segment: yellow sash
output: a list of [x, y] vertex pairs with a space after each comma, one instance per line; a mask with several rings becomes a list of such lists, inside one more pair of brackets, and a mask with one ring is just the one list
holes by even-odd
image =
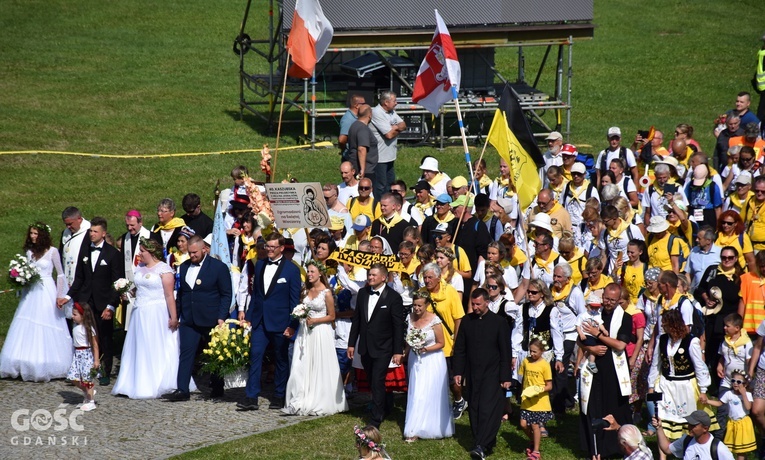
[[154, 230], [155, 233], [164, 230], [171, 230], [176, 228], [185, 226], [186, 224], [184, 220], [178, 217], [174, 217], [169, 221], [165, 224], [161, 224], [157, 223], [157, 227]]

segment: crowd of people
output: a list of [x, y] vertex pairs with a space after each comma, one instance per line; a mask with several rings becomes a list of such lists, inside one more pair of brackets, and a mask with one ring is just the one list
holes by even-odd
[[[115, 383], [111, 391], [134, 399], [163, 397], [173, 402], [190, 400], [200, 344], [206, 345], [211, 331], [233, 317], [249, 329], [250, 345], [246, 398], [238, 403], [239, 411], [259, 410], [263, 379], [275, 384], [268, 409], [303, 415], [326, 415], [348, 410], [348, 400], [358, 391], [372, 392], [368, 427], [356, 430], [361, 454], [379, 455], [379, 428], [394, 406], [393, 392], [407, 392], [404, 440], [448, 438], [454, 434], [454, 421], [468, 411], [474, 442], [470, 457], [479, 459], [492, 454], [500, 427], [519, 403], [520, 426], [530, 438], [526, 457], [537, 460], [551, 420], [570, 409], [579, 408], [581, 449], [593, 458], [635, 454], [628, 458], [651, 458], [642, 437], [658, 435], [659, 455], [714, 449], [720, 459], [733, 454], [743, 458], [758, 447], [754, 427], [765, 430], [765, 290], [765, 174], [765, 144], [744, 92], [715, 134], [714, 167], [688, 124], [678, 124], [667, 148], [661, 131], [638, 133], [630, 149], [622, 145], [621, 128], [607, 128], [607, 146], [590, 162], [556, 132], [549, 134], [540, 174], [544, 186], [531, 204], [520, 203], [508, 163], [477, 160], [470, 174], [450, 176], [431, 155], [421, 159], [421, 178], [410, 187], [395, 176], [396, 136], [407, 127], [395, 114], [396, 95], [386, 91], [374, 110], [353, 95], [342, 138], [341, 183], [322, 186], [330, 223], [323, 229], [277, 229], [267, 216], [253, 212], [245, 165], [231, 170], [232, 185], [220, 195], [220, 211], [211, 217], [202, 212], [200, 196], [189, 192], [182, 200], [184, 215], [176, 218], [176, 204], [170, 197], [158, 201], [155, 226], [145, 228], [141, 211], [125, 212], [126, 233], [114, 239], [103, 217], [86, 218], [73, 206], [62, 211], [64, 230], [57, 248], [49, 225], [39, 222], [29, 225], [23, 250], [41, 274], [41, 282], [24, 291], [0, 355], [0, 376], [35, 381], [68, 378], [84, 390], [83, 411], [97, 409], [94, 386]], [[223, 225], [230, 268], [210, 254], [214, 225]], [[113, 367], [115, 318], [127, 330], [117, 373]], [[336, 257], [340, 248], [381, 256], [368, 266]], [[213, 374], [210, 384], [212, 399], [224, 396], [223, 376]], [[113, 284], [125, 277], [135, 289], [118, 293]], [[391, 127], [389, 132], [372, 131], [379, 124]]]

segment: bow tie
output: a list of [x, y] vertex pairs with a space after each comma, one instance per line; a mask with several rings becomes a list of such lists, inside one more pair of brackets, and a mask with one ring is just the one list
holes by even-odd
[[201, 264], [191, 263], [190, 266], [193, 267], [197, 267], [197, 268], [201, 267]]
[[100, 251], [102, 248], [101, 247], [91, 246], [91, 251]]
[[379, 296], [380, 294], [380, 292], [379, 291], [371, 290], [369, 295], [372, 296], [370, 295], [375, 295]]
[[280, 262], [280, 260], [275, 261], [267, 260], [266, 263], [266, 265], [278, 265]]

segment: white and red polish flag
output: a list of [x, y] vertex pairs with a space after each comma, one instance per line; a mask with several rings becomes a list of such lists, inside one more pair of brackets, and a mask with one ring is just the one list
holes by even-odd
[[[412, 100], [436, 115], [443, 104], [453, 99], [459, 88], [461, 76], [461, 70], [454, 44], [447, 28], [440, 14], [435, 9], [436, 28], [431, 45], [421, 65], [415, 82]], [[452, 86], [456, 90], [453, 93]]]
[[317, 62], [323, 57], [331, 42], [334, 30], [330, 22], [324, 15], [318, 0], [297, 0], [287, 44], [293, 63], [288, 71], [288, 75], [295, 78], [311, 78]]

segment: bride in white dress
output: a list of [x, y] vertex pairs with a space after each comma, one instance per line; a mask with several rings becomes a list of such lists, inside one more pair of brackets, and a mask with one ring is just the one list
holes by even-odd
[[132, 399], [151, 399], [156, 398], [175, 389], [179, 360], [179, 348], [178, 319], [174, 295], [175, 274], [173, 269], [163, 261], [162, 247], [152, 240], [141, 238], [139, 244], [139, 256], [142, 263], [135, 271], [136, 298], [131, 315], [131, 325], [126, 336], [121, 357], [119, 375], [111, 393], [125, 395]]
[[[51, 247], [51, 238], [49, 226], [39, 222], [29, 226], [25, 247], [27, 259], [40, 271], [40, 281], [31, 286], [23, 288], [19, 304], [0, 353], [0, 378], [21, 378], [26, 381], [46, 382], [52, 379], [65, 378], [72, 361], [73, 347], [64, 313], [56, 305], [56, 297], [63, 297], [67, 289], [66, 279], [62, 267], [59, 252], [55, 247]], [[55, 282], [52, 276], [54, 267], [58, 277]]]
[[432, 439], [451, 437], [454, 432], [454, 423], [449, 399], [448, 376], [446, 361], [443, 353], [444, 337], [440, 319], [433, 313], [426, 309], [432, 302], [427, 292], [416, 291], [413, 295], [412, 312], [408, 318], [407, 336], [412, 329], [423, 331], [425, 338], [423, 345], [416, 350], [407, 343], [408, 355], [408, 370], [409, 380], [404, 435], [406, 442], [413, 442], [419, 438]]
[[335, 316], [333, 295], [329, 289], [326, 275], [319, 269], [324, 266], [312, 260], [306, 264], [306, 283], [303, 289], [303, 303], [310, 308], [309, 317], [301, 322], [294, 345], [290, 375], [287, 385], [285, 398], [286, 402], [283, 412], [296, 415], [328, 415], [348, 410], [348, 407], [342, 383], [338, 361], [334, 345], [334, 332], [332, 326]]

